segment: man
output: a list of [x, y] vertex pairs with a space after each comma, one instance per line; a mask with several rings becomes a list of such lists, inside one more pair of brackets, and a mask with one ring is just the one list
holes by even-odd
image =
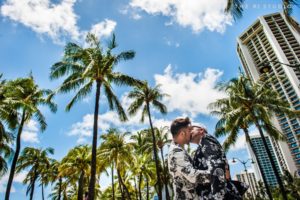
[[221, 145], [216, 138], [208, 134], [206, 130], [201, 127], [193, 126], [191, 132], [192, 133], [191, 142], [199, 145], [194, 155], [193, 162], [193, 167], [197, 169], [204, 170], [211, 169], [211, 181], [209, 186], [200, 184], [196, 188], [196, 192], [200, 199], [203, 200], [242, 200], [242, 197], [248, 188], [248, 186], [238, 181], [231, 181], [230, 178], [229, 165], [228, 167], [226, 156]]
[[170, 129], [173, 139], [169, 149], [168, 161], [168, 165], [170, 173], [173, 179], [174, 196], [174, 200], [194, 200], [199, 198], [195, 191], [196, 185], [200, 184], [204, 185], [206, 184], [210, 184], [210, 167], [206, 170], [198, 170], [193, 167], [191, 158], [188, 154], [184, 149], [184, 145], [189, 143], [191, 139], [191, 123], [189, 118], [178, 118], [172, 122]]

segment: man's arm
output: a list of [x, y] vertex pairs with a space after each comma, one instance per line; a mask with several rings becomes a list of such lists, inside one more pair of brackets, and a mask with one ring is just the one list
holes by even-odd
[[199, 170], [194, 168], [188, 155], [185, 151], [179, 148], [177, 149], [173, 149], [172, 155], [170, 155], [170, 170], [174, 172], [177, 176], [183, 177], [191, 183], [195, 184], [196, 183], [204, 184], [206, 183], [210, 183], [210, 170]]

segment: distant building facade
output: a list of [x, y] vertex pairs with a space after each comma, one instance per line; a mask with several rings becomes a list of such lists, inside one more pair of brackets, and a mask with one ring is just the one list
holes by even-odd
[[[250, 139], [253, 145], [254, 150], [257, 152], [257, 158], [256, 160], [253, 151], [251, 151], [250, 146], [248, 143], [248, 147], [250, 154], [254, 161], [254, 169], [256, 176], [258, 180], [262, 180], [262, 173], [265, 175], [267, 183], [270, 186], [276, 186], [277, 182], [275, 174], [272, 168], [270, 160], [264, 147], [263, 142], [261, 137], [257, 135], [258, 136], [250, 136]], [[266, 141], [269, 148], [271, 152], [272, 157], [275, 162], [276, 167], [279, 172], [281, 173], [283, 172], [283, 168], [279, 163], [279, 158], [275, 153], [275, 149], [273, 144], [269, 136], [265, 136]], [[260, 171], [258, 165], [258, 161], [259, 161], [262, 167], [262, 171]]]
[[[300, 63], [300, 34], [298, 33], [290, 26], [282, 13], [276, 13], [268, 15], [261, 16], [238, 37], [237, 52], [245, 72], [253, 81], [257, 81], [261, 76], [260, 69], [264, 66], [261, 64], [267, 61], [275, 61], [270, 63], [271, 68], [269, 72], [269, 76], [276, 78], [272, 86], [274, 90], [278, 91], [282, 98], [289, 102], [292, 109], [300, 110], [300, 68], [293, 68], [274, 62], [279, 62], [289, 64]], [[295, 171], [300, 169], [300, 149], [299, 145], [300, 125], [300, 118], [289, 118], [283, 114], [279, 114], [272, 120], [274, 125], [287, 136], [287, 142], [269, 140], [272, 144], [274, 153], [276, 154], [277, 160], [280, 167], [280, 171], [287, 170], [294, 175]]]
[[239, 174], [237, 174], [235, 175], [235, 179], [242, 182], [247, 183], [245, 184], [249, 185], [249, 188], [246, 195], [251, 199], [251, 198], [255, 197], [257, 192], [258, 186], [258, 184], [254, 173], [252, 172], [247, 172], [249, 173], [243, 172]]

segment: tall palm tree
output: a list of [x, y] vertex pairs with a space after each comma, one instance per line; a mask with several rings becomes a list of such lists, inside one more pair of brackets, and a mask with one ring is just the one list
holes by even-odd
[[111, 53], [117, 46], [114, 34], [110, 42], [104, 51], [98, 38], [92, 34], [88, 34], [87, 39], [89, 46], [88, 48], [84, 48], [74, 43], [69, 43], [65, 48], [63, 60], [52, 65], [50, 79], [56, 79], [64, 76], [68, 76], [57, 90], [57, 92], [63, 93], [67, 93], [71, 91], [76, 91], [76, 94], [65, 108], [68, 112], [76, 102], [83, 99], [92, 92], [94, 83], [96, 86], [95, 103], [94, 114], [93, 131], [92, 152], [91, 173], [89, 187], [89, 199], [94, 200], [95, 192], [96, 170], [96, 155], [98, 132], [98, 122], [99, 104], [101, 89], [102, 89], [108, 101], [109, 107], [112, 110], [116, 109], [121, 121], [126, 121], [127, 117], [117, 97], [112, 90], [112, 84], [119, 86], [128, 86], [136, 85], [139, 81], [129, 76], [119, 72], [116, 72], [115, 67], [120, 61], [133, 59], [135, 55], [135, 51], [126, 51], [115, 55]]
[[[134, 162], [132, 167], [133, 175], [138, 177], [138, 184], [137, 182], [138, 188], [138, 199], [140, 200], [144, 199], [142, 194], [143, 186], [147, 186], [148, 184], [148, 188], [146, 188], [146, 192], [149, 192], [149, 181], [147, 184], [147, 179], [152, 179], [154, 174], [153, 174], [155, 167], [155, 163], [151, 158], [151, 154], [134, 154]], [[152, 168], [152, 172], [153, 173], [149, 174], [149, 170], [151, 170]], [[148, 176], [152, 175], [151, 176], [151, 177]]]
[[163, 183], [165, 186], [165, 188], [166, 200], [170, 200], [170, 196], [168, 188], [168, 184], [167, 177], [168, 173], [165, 173], [168, 171], [165, 165], [165, 162], [163, 149], [166, 145], [171, 143], [172, 140], [168, 138], [169, 128], [170, 127], [164, 126], [166, 127], [155, 128], [155, 134], [157, 142], [157, 145], [159, 149], [160, 150], [163, 167], [162, 173], [163, 179]]
[[7, 168], [8, 169], [6, 160], [11, 158], [14, 152], [10, 145], [12, 143], [13, 139], [13, 138], [12, 134], [8, 133], [7, 134], [6, 130], [2, 136], [2, 139], [0, 141], [0, 177], [1, 177], [7, 172]]
[[149, 134], [149, 129], [143, 129], [145, 130], [138, 131], [134, 134], [131, 137], [132, 144], [135, 150], [136, 154], [149, 154], [153, 151], [152, 148], [152, 139]]
[[[225, 84], [221, 88], [227, 93], [228, 97], [221, 99], [210, 105], [211, 108], [217, 110], [216, 114], [221, 114], [222, 117], [218, 125], [224, 133], [231, 131], [227, 140], [235, 143], [237, 136], [237, 132], [239, 128], [244, 128], [244, 130], [252, 123], [255, 125], [259, 132], [278, 183], [282, 194], [283, 194], [284, 199], [287, 199], [284, 187], [279, 173], [277, 169], [264, 135], [263, 130], [264, 128], [268, 134], [276, 140], [280, 139], [281, 133], [271, 125], [270, 119], [279, 113], [283, 113], [290, 117], [295, 117], [299, 116], [299, 111], [292, 110], [287, 102], [281, 99], [277, 92], [268, 88], [269, 81], [252, 83], [250, 79], [245, 77], [245, 75], [241, 75], [238, 79], [234, 79]], [[233, 129], [228, 128], [228, 123], [238, 123], [237, 126]], [[245, 135], [249, 141], [248, 134]], [[226, 119], [226, 111], [228, 114]], [[229, 104], [232, 107], [228, 107]]]
[[129, 105], [128, 111], [130, 115], [136, 115], [138, 111], [138, 110], [142, 109], [142, 114], [141, 119], [142, 123], [147, 115], [148, 115], [149, 122], [151, 130], [152, 138], [152, 144], [154, 156], [154, 158], [156, 166], [157, 182], [158, 188], [158, 194], [159, 200], [162, 200], [162, 188], [160, 175], [160, 171], [159, 160], [157, 152], [157, 145], [155, 137], [155, 133], [152, 122], [151, 115], [150, 106], [152, 105], [155, 109], [159, 110], [160, 113], [165, 114], [167, 113], [167, 108], [161, 101], [161, 100], [168, 95], [163, 93], [159, 90], [159, 85], [153, 88], [150, 87], [146, 81], [142, 83], [144, 84], [140, 84], [134, 87], [134, 90], [129, 93], [128, 97], [134, 100], [130, 106]]
[[[62, 196], [63, 188], [62, 190], [63, 180], [63, 176], [59, 174], [59, 170], [60, 162], [56, 160], [53, 160], [53, 161], [47, 172], [48, 177], [48, 181], [52, 184], [55, 184], [54, 188], [54, 192], [49, 195], [49, 197], [51, 197], [55, 199], [56, 200], [61, 200]], [[66, 182], [65, 180], [64, 182]]]
[[69, 151], [67, 155], [62, 159], [61, 164], [59, 167], [59, 175], [62, 176], [66, 176], [71, 178], [77, 180], [78, 184], [77, 185], [77, 200], [83, 200], [84, 192], [85, 179], [90, 176], [90, 172], [91, 152], [91, 147], [87, 145], [79, 145], [81, 146], [77, 146]]
[[[291, 17], [291, 15], [293, 11], [293, 7], [295, 6], [299, 6], [297, 0], [282, 0], [282, 6], [283, 12], [287, 20], [294, 29], [299, 33], [300, 33], [300, 28], [296, 21]], [[230, 13], [233, 17], [236, 20], [242, 17], [244, 9], [243, 8], [245, 0], [227, 0], [227, 4], [225, 9], [225, 13]]]
[[14, 129], [17, 124], [17, 117], [16, 113], [8, 102], [9, 100], [6, 96], [5, 98], [4, 90], [6, 82], [7, 81], [2, 79], [2, 74], [0, 74], [0, 177], [1, 177], [6, 173], [8, 168], [6, 160], [10, 158], [13, 154], [13, 150], [10, 145], [14, 139], [12, 133], [5, 129], [5, 124], [7, 124], [10, 129]]
[[18, 160], [16, 168], [16, 172], [18, 173], [24, 170], [29, 168], [29, 170], [23, 182], [24, 184], [28, 184], [26, 195], [30, 194], [30, 200], [34, 199], [33, 198], [35, 187], [36, 182], [41, 176], [43, 170], [49, 167], [51, 163], [51, 159], [47, 156], [54, 153], [54, 148], [38, 149], [30, 147], [26, 147], [22, 152]]
[[[257, 153], [252, 142], [250, 138], [248, 127], [253, 123], [250, 118], [243, 115], [245, 114], [242, 110], [238, 110], [230, 104], [233, 103], [228, 99], [219, 99], [216, 103], [210, 104], [211, 108], [218, 109], [211, 112], [211, 113], [218, 116], [220, 118], [216, 125], [215, 131], [215, 135], [218, 137], [227, 136], [223, 144], [225, 151], [228, 151], [231, 146], [235, 144], [239, 135], [239, 130], [243, 130], [244, 134], [245, 134], [246, 142], [249, 143], [250, 147], [254, 154], [254, 158], [257, 162], [261, 172], [263, 170], [261, 162], [257, 157]], [[262, 172], [262, 178], [265, 185], [266, 191], [270, 199], [273, 199], [271, 191], [267, 183], [266, 175]], [[279, 134], [275, 130], [273, 137], [277, 138]]]
[[[121, 175], [124, 175], [124, 170], [129, 166], [129, 162], [132, 160], [132, 156], [131, 152], [133, 148], [132, 144], [126, 142], [126, 136], [127, 138], [129, 134], [128, 132], [122, 133], [121, 133], [116, 129], [112, 128], [108, 130], [107, 134], [104, 134], [100, 136], [103, 141], [98, 150], [98, 159], [100, 159], [107, 163], [111, 164], [112, 165], [116, 168], [119, 185], [120, 190], [123, 200], [125, 198], [124, 194], [126, 194], [127, 198], [126, 199], [130, 199], [131, 199], [131, 196], [127, 187], [124, 181], [124, 177]], [[114, 192], [113, 195], [114, 197]]]
[[52, 92], [50, 90], [40, 89], [36, 83], [31, 75], [27, 78], [19, 78], [15, 80], [8, 81], [4, 88], [4, 94], [9, 100], [8, 102], [12, 107], [18, 115], [18, 122], [16, 142], [16, 148], [11, 167], [5, 195], [5, 200], [9, 200], [9, 197], [16, 166], [20, 151], [21, 147], [21, 135], [23, 130], [24, 124], [34, 117], [37, 120], [40, 126], [41, 131], [44, 131], [46, 129], [47, 125], [45, 118], [39, 108], [39, 106], [45, 106], [49, 107], [52, 112], [56, 112], [56, 105], [50, 100], [45, 98]]
[[68, 191], [69, 183], [67, 181], [63, 181], [61, 182], [57, 182], [54, 187], [50, 195], [48, 196], [53, 200], [68, 200], [70, 199], [70, 195], [68, 195]]

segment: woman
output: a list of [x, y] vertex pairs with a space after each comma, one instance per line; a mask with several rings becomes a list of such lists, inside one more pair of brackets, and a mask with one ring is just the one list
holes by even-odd
[[193, 161], [193, 165], [195, 169], [206, 170], [211, 168], [211, 185], [207, 186], [199, 184], [196, 188], [197, 193], [200, 197], [201, 200], [221, 200], [225, 199], [236, 200], [242, 200], [242, 197], [248, 188], [248, 186], [238, 181], [234, 181], [230, 180], [229, 166], [227, 162], [226, 156], [223, 149], [221, 145], [216, 138], [211, 135], [207, 134], [207, 132], [203, 127], [193, 126], [192, 129], [191, 142], [199, 145], [194, 155]]

